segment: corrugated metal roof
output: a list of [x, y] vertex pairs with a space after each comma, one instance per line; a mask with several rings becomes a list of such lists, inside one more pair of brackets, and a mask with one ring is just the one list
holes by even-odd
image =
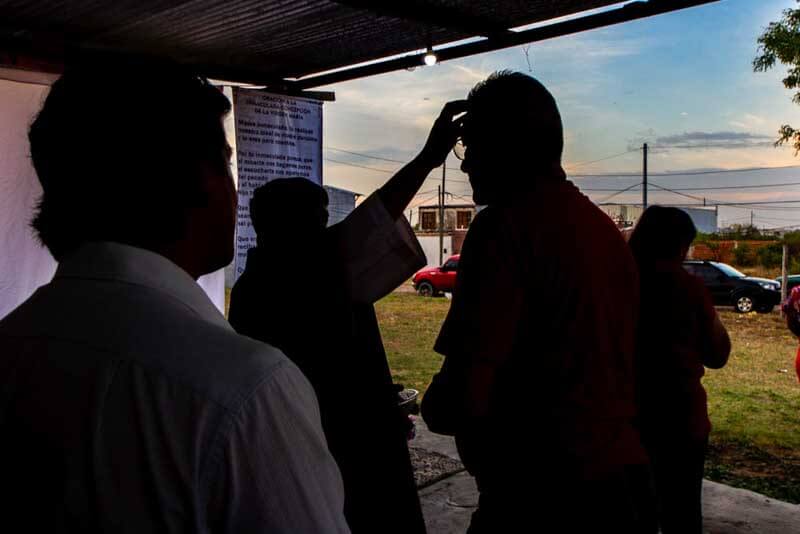
[[[112, 51], [121, 53], [166, 56], [179, 62], [194, 65], [210, 76], [236, 81], [262, 82], [299, 77], [439, 45], [481, 35], [496, 35], [508, 29], [614, 4], [620, 0], [397, 0], [393, 2], [372, 2], [364, 0], [319, 1], [295, 0], [0, 0], [0, 52], [20, 52], [59, 61], [67, 49]], [[664, 5], [673, 0], [651, 0]]]

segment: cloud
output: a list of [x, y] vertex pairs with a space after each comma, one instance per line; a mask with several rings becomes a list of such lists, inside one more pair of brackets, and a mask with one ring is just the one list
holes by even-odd
[[731, 121], [728, 123], [732, 126], [746, 130], [762, 127], [767, 123], [766, 119], [757, 115], [748, 113], [743, 115], [740, 119]]
[[638, 148], [642, 142], [647, 141], [651, 143], [654, 149], [661, 149], [665, 150], [674, 149], [736, 149], [773, 146], [775, 138], [763, 134], [748, 132], [720, 131], [710, 132], [696, 131], [657, 137], [653, 140], [639, 139], [629, 141], [629, 149]]
[[680, 115], [684, 117], [688, 116], [689, 115], [688, 112], [681, 112]]

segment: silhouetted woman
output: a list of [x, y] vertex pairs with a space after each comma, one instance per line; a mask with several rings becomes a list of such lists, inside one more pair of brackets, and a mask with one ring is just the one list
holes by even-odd
[[717, 369], [726, 364], [730, 350], [730, 340], [716, 313], [710, 296], [701, 281], [684, 270], [682, 263], [696, 234], [695, 226], [687, 214], [676, 208], [653, 206], [644, 212], [631, 236], [629, 243], [640, 270], [641, 303], [637, 365], [637, 388], [639, 392], [639, 420], [642, 439], [651, 460], [658, 507], [658, 518], [662, 533], [698, 534], [702, 533], [702, 482], [705, 457], [711, 425], [708, 417], [706, 393], [701, 383], [705, 367]]

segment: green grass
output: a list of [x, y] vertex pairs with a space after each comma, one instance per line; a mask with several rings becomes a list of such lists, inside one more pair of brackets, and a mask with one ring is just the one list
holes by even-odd
[[432, 350], [442, 323], [449, 308], [450, 301], [445, 298], [424, 298], [412, 293], [392, 293], [375, 305], [385, 348], [395, 382], [401, 383], [408, 387], [419, 390], [422, 395], [427, 388], [433, 376], [440, 368], [443, 358]]
[[713, 427], [706, 474], [711, 479], [760, 492], [781, 499], [800, 504], [800, 387], [794, 369], [794, 359], [798, 343], [787, 329], [778, 312], [764, 315], [754, 314], [740, 315], [724, 309], [720, 314], [732, 337], [733, 349], [728, 365], [724, 369], [708, 371], [704, 380], [709, 400], [709, 412]]
[[[794, 370], [794, 358], [798, 342], [788, 331], [778, 313], [739, 315], [724, 309], [720, 314], [729, 331], [733, 342], [733, 351], [728, 365], [723, 370], [709, 370], [704, 380], [709, 399], [709, 411], [713, 426], [706, 473], [710, 479], [759, 492], [778, 499], [800, 504], [800, 388]], [[442, 358], [431, 349], [451, 302], [443, 298], [422, 298], [410, 293], [394, 293], [376, 305], [384, 343], [395, 380], [424, 393], [433, 375], [440, 369]]]

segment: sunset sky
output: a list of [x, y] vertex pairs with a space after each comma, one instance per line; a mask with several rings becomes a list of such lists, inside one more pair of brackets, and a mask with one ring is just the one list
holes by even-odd
[[[336, 94], [336, 102], [324, 104], [324, 183], [367, 194], [379, 186], [401, 165], [388, 160], [408, 161], [422, 145], [433, 120], [446, 101], [463, 98], [472, 86], [495, 70], [510, 69], [533, 74], [551, 90], [559, 103], [565, 126], [566, 147], [564, 161], [568, 173], [595, 201], [638, 202], [642, 195], [639, 189], [609, 198], [614, 191], [640, 183], [641, 176], [583, 177], [579, 174], [641, 173], [643, 141], [652, 146], [649, 162], [652, 183], [712, 202], [744, 202], [800, 199], [800, 185], [736, 189], [696, 189], [800, 182], [800, 161], [789, 147], [772, 147], [780, 124], [800, 125], [800, 107], [791, 102], [792, 93], [781, 86], [785, 68], [780, 66], [767, 73], [753, 73], [752, 61], [757, 52], [757, 38], [770, 21], [779, 19], [782, 10], [798, 4], [793, 0], [723, 0], [713, 4], [529, 45], [527, 61], [523, 46], [453, 61], [329, 86]], [[757, 227], [800, 225], [800, 203], [788, 206], [720, 207], [720, 226], [749, 221], [752, 208]], [[458, 171], [458, 162], [452, 155], [448, 162], [448, 189], [456, 203], [471, 193], [465, 175]], [[649, 196], [652, 203], [701, 203], [693, 198], [660, 191], [653, 185]], [[435, 170], [415, 203], [434, 203], [441, 170]], [[700, 172], [758, 167], [794, 166], [798, 168], [658, 177], [658, 173]], [[382, 158], [375, 159], [342, 151]]]

